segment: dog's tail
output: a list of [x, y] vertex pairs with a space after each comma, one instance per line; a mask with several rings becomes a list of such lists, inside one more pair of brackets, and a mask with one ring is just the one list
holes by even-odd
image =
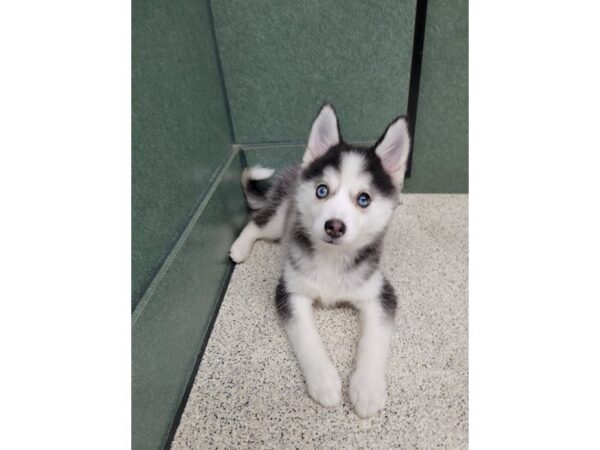
[[266, 202], [265, 192], [260, 189], [259, 188], [256, 182], [260, 180], [265, 180], [272, 176], [275, 171], [274, 169], [260, 167], [260, 164], [252, 167], [243, 169], [241, 180], [242, 187], [248, 206], [253, 210], [260, 209]]

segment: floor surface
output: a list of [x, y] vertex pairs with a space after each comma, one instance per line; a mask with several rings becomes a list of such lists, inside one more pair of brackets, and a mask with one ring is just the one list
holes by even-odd
[[348, 397], [348, 384], [358, 339], [358, 317], [350, 307], [315, 310], [317, 324], [326, 347], [343, 380], [343, 403], [329, 410], [309, 399], [298, 365], [276, 315], [273, 298], [280, 271], [280, 247], [274, 243], [258, 242], [247, 262], [236, 266], [173, 443], [172, 449], [252, 448], [271, 449], [306, 448], [430, 449], [437, 448], [462, 449], [468, 446], [468, 197], [463, 194], [405, 194], [387, 234], [382, 267], [398, 293], [399, 303], [388, 373], [388, 400], [383, 411], [371, 418], [361, 420], [352, 410]]

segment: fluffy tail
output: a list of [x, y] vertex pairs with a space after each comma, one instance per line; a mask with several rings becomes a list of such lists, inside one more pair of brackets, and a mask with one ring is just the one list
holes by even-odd
[[242, 188], [249, 207], [253, 210], [260, 209], [266, 202], [265, 192], [261, 191], [258, 187], [256, 181], [267, 179], [272, 176], [275, 171], [274, 169], [260, 167], [260, 164], [252, 167], [244, 169], [241, 178]]

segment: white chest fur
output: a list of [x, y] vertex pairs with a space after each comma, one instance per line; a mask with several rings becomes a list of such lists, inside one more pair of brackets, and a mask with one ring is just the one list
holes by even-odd
[[314, 300], [318, 300], [325, 306], [330, 306], [345, 301], [357, 305], [362, 302], [376, 297], [380, 291], [383, 278], [379, 270], [375, 270], [367, 279], [364, 278], [363, 271], [351, 268], [354, 256], [336, 250], [327, 252], [317, 252], [310, 257], [296, 258], [297, 264], [293, 265], [288, 261], [285, 267], [284, 275], [289, 291], [306, 296]]

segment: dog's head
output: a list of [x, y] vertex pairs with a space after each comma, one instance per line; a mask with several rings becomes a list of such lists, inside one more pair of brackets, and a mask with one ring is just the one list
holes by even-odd
[[325, 104], [312, 125], [307, 148], [304, 155], [297, 197], [297, 203], [303, 225], [315, 239], [328, 244], [355, 247], [363, 246], [371, 242], [384, 231], [398, 202], [398, 195], [403, 182], [410, 146], [408, 125], [405, 117], [399, 117], [390, 124], [373, 147], [359, 147], [348, 144], [342, 139], [336, 114], [331, 105]]

